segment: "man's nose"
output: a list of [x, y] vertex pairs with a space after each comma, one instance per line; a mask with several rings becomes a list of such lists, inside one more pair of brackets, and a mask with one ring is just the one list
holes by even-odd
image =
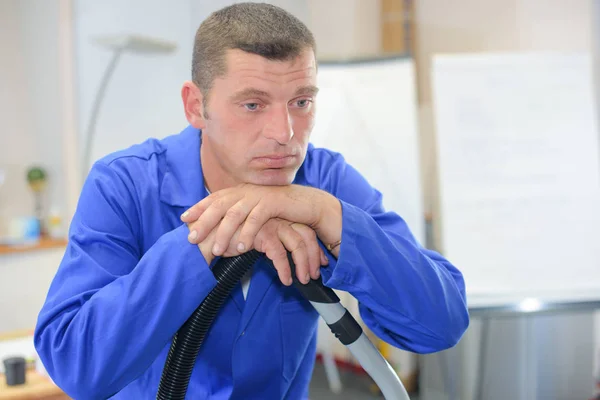
[[282, 145], [288, 144], [294, 135], [292, 125], [292, 120], [286, 105], [285, 107], [280, 107], [273, 109], [266, 125], [264, 129], [264, 136], [277, 142]]

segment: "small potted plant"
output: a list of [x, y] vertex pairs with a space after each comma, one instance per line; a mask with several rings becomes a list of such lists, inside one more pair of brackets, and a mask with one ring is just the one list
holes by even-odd
[[46, 232], [44, 221], [43, 210], [43, 204], [42, 195], [47, 185], [47, 174], [44, 168], [37, 166], [32, 166], [27, 171], [27, 181], [30, 188], [33, 191], [35, 199], [35, 215], [38, 221], [41, 235], [45, 236]]

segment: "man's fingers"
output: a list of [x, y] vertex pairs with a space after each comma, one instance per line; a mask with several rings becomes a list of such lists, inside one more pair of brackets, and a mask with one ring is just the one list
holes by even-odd
[[[241, 253], [237, 250], [236, 246], [238, 242], [238, 240], [240, 229], [239, 229], [235, 231], [232, 238], [226, 250], [222, 252], [221, 256], [226, 257], [230, 257], [239, 256]], [[211, 253], [214, 247], [214, 239], [213, 241], [213, 247], [211, 247]], [[213, 231], [214, 233], [216, 231], [214, 229]], [[215, 233], [215, 237], [216, 237], [216, 233]]]
[[[277, 232], [280, 240], [288, 251], [291, 252], [296, 269], [296, 275], [299, 281], [305, 284], [310, 281], [310, 270], [307, 246], [301, 235], [297, 232], [287, 223], [279, 224]], [[286, 263], [287, 261], [287, 253], [286, 255]]]
[[329, 261], [327, 257], [321, 247], [319, 247], [320, 257], [321, 261], [321, 265], [325, 266], [329, 264]]
[[197, 220], [203, 213], [207, 209], [212, 205], [212, 203], [223, 195], [223, 191], [213, 193], [206, 197], [196, 204], [185, 211], [180, 217], [181, 221], [188, 224]]
[[204, 240], [213, 229], [219, 224], [229, 208], [235, 204], [234, 198], [229, 198], [221, 197], [213, 202], [199, 217], [196, 221], [190, 224], [190, 233], [189, 240], [193, 243], [198, 243]]
[[[214, 256], [212, 253], [212, 249], [214, 242], [215, 235], [214, 231], [211, 231], [205, 240], [197, 244], [197, 245], [201, 252], [207, 263], [210, 264], [214, 258]], [[189, 224], [187, 228], [190, 228]]]
[[296, 223], [291, 225], [291, 228], [301, 235], [306, 245], [309, 265], [310, 276], [314, 279], [318, 279], [320, 274], [320, 266], [321, 266], [323, 257], [321, 255], [322, 252], [318, 243], [316, 234], [313, 229], [305, 225]]
[[281, 242], [275, 237], [276, 240], [270, 240], [268, 246], [265, 250], [266, 256], [272, 261], [275, 268], [277, 270], [280, 281], [285, 285], [288, 286], [292, 284], [291, 271], [287, 257], [287, 251]]
[[250, 210], [251, 205], [249, 205], [243, 199], [239, 201], [226, 211], [225, 215], [220, 224], [217, 231], [214, 248], [213, 249], [213, 254], [218, 255], [222, 255], [227, 248], [232, 244], [240, 252], [244, 250], [244, 249], [237, 248], [237, 242], [234, 244], [231, 243], [233, 236], [240, 227], [246, 218]]
[[208, 236], [217, 226], [220, 222], [222, 218], [221, 212], [217, 209], [213, 208], [209, 208], [207, 211], [202, 214], [198, 220], [190, 224], [189, 225], [190, 232], [188, 238], [191, 243], [197, 244], [205, 240]]
[[260, 202], [256, 205], [255, 205], [247, 216], [243, 224], [239, 237], [239, 245], [238, 250], [242, 252], [247, 250], [254, 242], [254, 240], [258, 233], [265, 224], [272, 217], [271, 213], [262, 206]]

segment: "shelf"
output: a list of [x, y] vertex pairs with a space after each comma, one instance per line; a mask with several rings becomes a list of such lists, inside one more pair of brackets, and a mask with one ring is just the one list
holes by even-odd
[[8, 246], [10, 245], [0, 245], [0, 255], [24, 253], [48, 249], [52, 249], [66, 247], [67, 243], [67, 239], [61, 239], [43, 238], [38, 242], [33, 244]]
[[17, 339], [20, 339], [28, 337], [33, 335], [34, 330], [32, 329], [24, 329], [22, 330], [5, 331], [5, 332], [0, 331], [0, 342]]

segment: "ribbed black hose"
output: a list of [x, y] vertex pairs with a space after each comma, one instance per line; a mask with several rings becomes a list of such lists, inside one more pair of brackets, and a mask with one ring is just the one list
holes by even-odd
[[212, 270], [217, 282], [216, 286], [203, 301], [175, 335], [167, 357], [161, 378], [156, 399], [161, 400], [184, 400], [186, 395], [189, 382], [199, 350], [208, 331], [225, 300], [235, 286], [254, 263], [261, 257], [262, 253], [253, 250], [236, 257], [222, 258], [216, 263]]

